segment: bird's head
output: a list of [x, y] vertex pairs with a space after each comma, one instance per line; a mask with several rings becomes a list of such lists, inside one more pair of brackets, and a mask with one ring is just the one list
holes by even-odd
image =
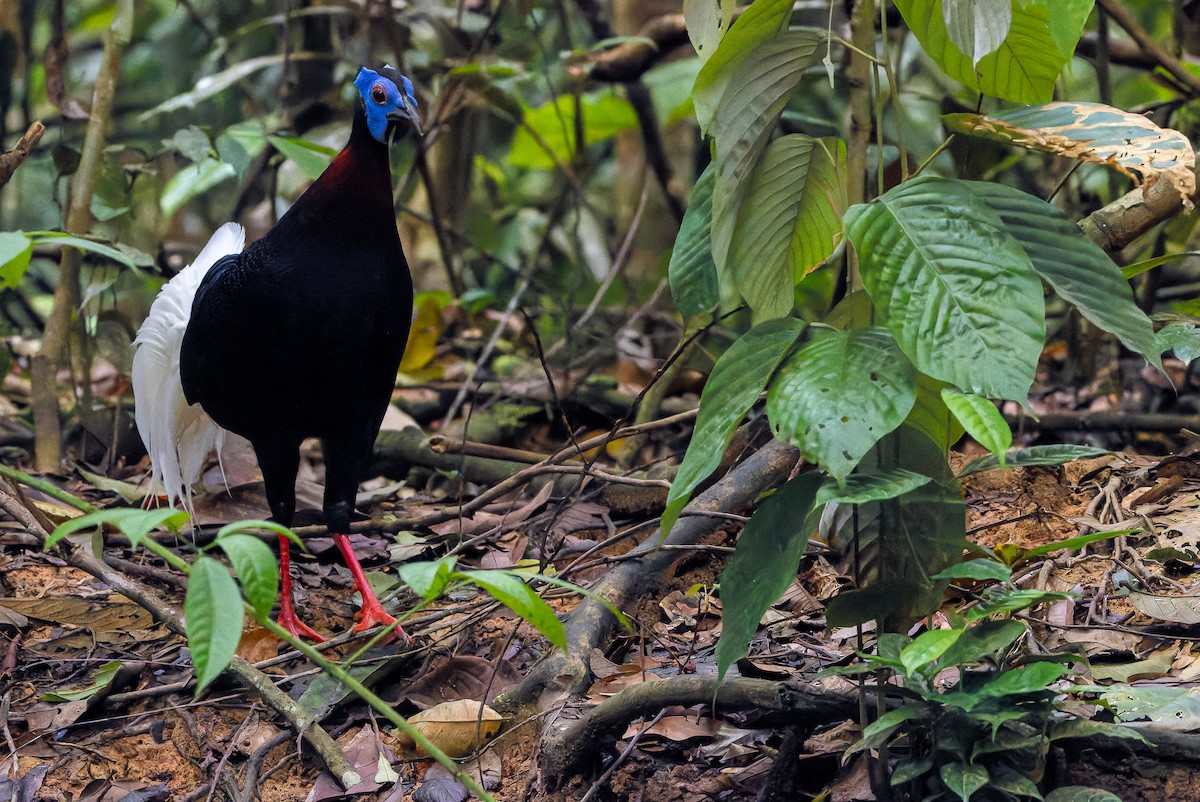
[[354, 82], [364, 103], [367, 124], [372, 137], [385, 145], [392, 135], [403, 136], [411, 129], [421, 134], [421, 123], [411, 81], [392, 67], [386, 65], [377, 71], [361, 66]]

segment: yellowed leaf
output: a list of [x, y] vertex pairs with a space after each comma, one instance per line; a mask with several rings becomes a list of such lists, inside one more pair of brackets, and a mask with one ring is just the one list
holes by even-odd
[[413, 373], [427, 366], [433, 359], [437, 344], [444, 329], [440, 306], [435, 298], [427, 296], [416, 306], [406, 350], [398, 370], [403, 373]]
[[[456, 758], [463, 757], [476, 751], [498, 734], [503, 722], [503, 717], [493, 709], [474, 700], [462, 699], [441, 703], [418, 713], [408, 719], [409, 723], [436, 746], [450, 756]], [[397, 738], [407, 745], [412, 743], [403, 732], [396, 732]]]

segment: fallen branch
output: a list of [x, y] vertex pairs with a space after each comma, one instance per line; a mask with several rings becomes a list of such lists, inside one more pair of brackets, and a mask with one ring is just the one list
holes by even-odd
[[25, 133], [13, 148], [0, 155], [0, 188], [8, 183], [15, 171], [28, 157], [34, 146], [39, 142], [46, 130], [45, 126], [39, 121], [34, 121], [29, 127]]

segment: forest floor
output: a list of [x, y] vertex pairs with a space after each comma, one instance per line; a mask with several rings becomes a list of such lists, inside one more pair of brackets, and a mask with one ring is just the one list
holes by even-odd
[[[0, 520], [0, 726], [11, 757], [0, 780], [0, 799], [96, 802], [229, 799], [274, 802], [344, 798], [344, 793], [307, 746], [254, 694], [225, 677], [195, 698], [187, 644], [137, 603], [39, 546], [26, 524]], [[1014, 575], [1020, 587], [1073, 592], [1073, 598], [1030, 610], [1033, 649], [1084, 654], [1071, 679], [1083, 685], [1117, 682], [1188, 688], [1200, 671], [1195, 635], [1200, 609], [1192, 590], [1200, 549], [1200, 461], [1187, 444], [1157, 438], [1127, 449], [1065, 465], [985, 471], [962, 480], [971, 541], [1013, 555], [1105, 527], [1139, 531], [1075, 550], [1052, 550], [1024, 563]], [[741, 527], [729, 515], [626, 610], [636, 625], [581, 655], [592, 679], [582, 698], [543, 698], [506, 715], [500, 730], [466, 766], [500, 800], [611, 799], [691, 802], [758, 799], [786, 727], [767, 716], [713, 716], [709, 704], [665, 706], [634, 720], [569, 778], [538, 775], [544, 734], [626, 689], [678, 676], [714, 677], [723, 611], [713, 586]], [[636, 543], [653, 535], [664, 492], [654, 481], [563, 494], [555, 482], [523, 483], [463, 517], [461, 502], [499, 483], [493, 478], [462, 485], [462, 474], [429, 475], [419, 489], [380, 479], [365, 486], [359, 506], [378, 526], [352, 538], [359, 557], [384, 592], [396, 587], [395, 566], [407, 560], [434, 559], [452, 546], [465, 567], [503, 568], [550, 564], [559, 575], [586, 586], [610, 573]], [[373, 690], [406, 716], [453, 699], [490, 702], [520, 685], [552, 647], [538, 632], [482, 593], [463, 590], [415, 613], [404, 625], [415, 641], [378, 645], [357, 661]], [[238, 653], [301, 704], [324, 711], [322, 723], [364, 778], [353, 798], [422, 801], [461, 798], [462, 789], [361, 703], [247, 618]], [[730, 674], [782, 682], [809, 680], [822, 668], [850, 661], [863, 633], [825, 626], [824, 603], [846, 585], [854, 567], [814, 540], [791, 588], [764, 616], [749, 655]], [[1149, 760], [1133, 756], [1052, 755], [1048, 770], [1061, 783], [1106, 788], [1125, 800], [1200, 800], [1192, 763]], [[294, 562], [298, 609], [309, 625], [333, 637], [328, 653], [343, 659], [360, 644], [347, 633], [355, 610], [351, 578], [328, 538], [317, 536]], [[863, 762], [841, 760], [859, 730], [853, 712], [806, 729], [800, 754], [803, 793], [838, 800], [874, 799]], [[224, 467], [231, 487], [200, 499], [196, 513], [201, 526], [266, 514], [254, 469], [233, 456]], [[164, 562], [111, 536], [104, 551], [111, 568], [181, 610], [184, 582]], [[96, 503], [116, 503], [123, 486], [79, 472], [43, 478]], [[301, 519], [311, 519], [319, 502], [320, 454], [311, 453], [300, 485]], [[514, 446], [541, 453], [554, 452], [553, 425], [526, 425]], [[1180, 714], [1151, 721], [1185, 733], [1200, 727], [1200, 707], [1190, 695]], [[26, 488], [20, 498], [52, 525], [70, 514], [51, 499]], [[655, 459], [683, 448], [688, 426], [681, 424], [643, 447]], [[435, 713], [444, 726], [477, 734], [477, 712]], [[947, 593], [942, 611], [924, 622], [934, 628], [964, 602], [962, 593]], [[546, 598], [559, 613], [569, 614], [578, 600], [556, 591]], [[831, 693], [855, 691], [849, 680], [827, 676], [821, 686]], [[982, 453], [970, 443], [952, 456], [952, 468]], [[411, 592], [397, 590], [393, 606], [404, 611], [417, 603]], [[185, 538], [169, 541], [186, 558], [196, 553]], [[439, 517], [445, 521], [413, 529], [404, 523]]]

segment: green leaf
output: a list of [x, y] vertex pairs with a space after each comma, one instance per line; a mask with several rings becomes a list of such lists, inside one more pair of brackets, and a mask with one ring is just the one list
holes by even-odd
[[933, 757], [926, 757], [918, 760], [909, 758], [903, 759], [893, 768], [890, 780], [891, 786], [899, 786], [917, 779], [931, 771], [933, 767]]
[[337, 152], [332, 148], [307, 141], [298, 137], [285, 137], [272, 135], [267, 137], [268, 141], [281, 153], [288, 159], [294, 162], [308, 178], [314, 180], [320, 176], [328, 166]]
[[1050, 32], [1061, 53], [1073, 54], [1094, 6], [1094, 0], [1037, 0], [1038, 4], [1050, 10], [1049, 19]]
[[1111, 258], [1056, 207], [1020, 190], [997, 183], [983, 182], [966, 182], [964, 186], [998, 215], [1008, 231], [1024, 249], [1037, 273], [1050, 284], [1060, 296], [1077, 307], [1086, 318], [1098, 327], [1115, 335], [1128, 348], [1142, 355], [1153, 365], [1161, 368], [1160, 356], [1151, 321], [1137, 305], [1131, 287]]
[[949, 38], [961, 53], [971, 58], [973, 67], [985, 56], [997, 50], [1008, 34], [1012, 19], [1012, 0], [943, 0], [943, 19]]
[[944, 667], [973, 665], [992, 657], [1009, 647], [1012, 643], [1025, 634], [1028, 628], [1025, 622], [1010, 620], [984, 620], [968, 628], [964, 633], [941, 657], [940, 665]]
[[[1200, 356], [1200, 328], [1190, 322], [1175, 322], [1165, 326], [1155, 334], [1155, 349], [1160, 353], [1172, 350], [1176, 357], [1185, 363], [1190, 364], [1196, 357]], [[0, 275], [4, 275], [4, 269], [0, 267]]]
[[1065, 592], [1043, 591], [1035, 589], [1002, 590], [985, 598], [983, 603], [966, 611], [967, 619], [974, 621], [996, 614], [1021, 611], [1041, 604], [1076, 598], [1071, 594]]
[[932, 578], [939, 579], [971, 579], [983, 581], [992, 580], [1007, 582], [1011, 582], [1011, 569], [1004, 564], [991, 559], [981, 558], [953, 565], [939, 572]]
[[862, 736], [845, 754], [849, 755], [867, 749], [877, 749], [887, 744], [893, 734], [905, 723], [915, 718], [923, 717], [928, 711], [925, 705], [909, 702], [893, 710], [886, 712], [863, 729]]
[[732, 78], [738, 71], [739, 65], [763, 42], [780, 32], [792, 10], [793, 0], [759, 0], [752, 4], [734, 22], [715, 50], [708, 58], [697, 77], [693, 89], [697, 119], [704, 134], [708, 134], [708, 128]]
[[[730, 247], [737, 222], [741, 217], [740, 205], [750, 198], [746, 190], [747, 182], [769, 140], [779, 116], [800, 79], [803, 70], [815, 62], [824, 33], [808, 30], [799, 30], [782, 33], [758, 45], [740, 65], [730, 80], [713, 120], [710, 132], [714, 139], [718, 175], [713, 197], [713, 256], [719, 275], [733, 275], [736, 267], [730, 256]], [[777, 311], [784, 304], [778, 301], [774, 307], [755, 311], [757, 320], [786, 313]], [[786, 306], [790, 311], [792, 294], [788, 292]]]
[[817, 495], [816, 502], [818, 506], [833, 502], [845, 504], [860, 504], [899, 497], [920, 487], [931, 481], [930, 477], [901, 468], [891, 468], [882, 471], [854, 473], [846, 477], [840, 485], [836, 480], [826, 480]]
[[1054, 663], [1042, 662], [1002, 671], [978, 690], [979, 695], [990, 698], [1000, 698], [1038, 692], [1047, 690], [1051, 684], [1070, 671], [1069, 667]]
[[143, 122], [156, 115], [180, 109], [192, 109], [200, 102], [209, 98], [258, 71], [282, 63], [287, 60], [296, 60], [301, 55], [291, 52], [254, 58], [238, 63], [219, 73], [201, 77], [196, 81], [193, 89], [169, 99], [141, 114], [138, 119]]
[[21, 232], [1, 232], [0, 237], [0, 279], [5, 287], [11, 289], [18, 286], [31, 260], [33, 243], [28, 236]]
[[628, 101], [610, 90], [579, 95], [565, 94], [534, 109], [527, 109], [513, 140], [508, 161], [514, 167], [553, 169], [559, 164], [568, 164], [573, 161], [576, 150], [575, 138], [577, 101], [583, 115], [582, 127], [585, 147], [615, 137], [619, 132], [637, 128], [637, 117]]
[[191, 164], [181, 170], [169, 179], [163, 189], [160, 199], [160, 206], [164, 217], [170, 217], [186, 203], [226, 180], [236, 176], [236, 170], [232, 165], [211, 157], [201, 162]]
[[727, 258], [737, 290], [754, 311], [756, 320], [782, 316], [791, 311], [794, 285], [802, 277], [825, 261], [841, 241], [844, 230], [841, 218], [846, 208], [846, 190], [844, 173], [845, 145], [838, 139], [817, 139], [798, 133], [771, 140], [746, 181]]
[[967, 802], [974, 793], [988, 784], [989, 776], [986, 768], [978, 765], [959, 763], [949, 763], [942, 766], [939, 771], [939, 775], [946, 787], [958, 797], [963, 802]]
[[942, 400], [969, 434], [997, 457], [1002, 468], [1005, 463], [1005, 455], [1012, 444], [1012, 431], [993, 402], [987, 399], [973, 394], [969, 394], [947, 387], [941, 391]]
[[254, 536], [246, 534], [230, 534], [215, 541], [228, 557], [236, 574], [241, 581], [244, 593], [259, 620], [268, 618], [277, 597], [280, 577], [274, 554], [268, 545]]
[[49, 245], [63, 247], [73, 247], [85, 252], [95, 253], [131, 268], [153, 265], [153, 258], [133, 249], [123, 249], [87, 238], [79, 237], [56, 231], [34, 231], [27, 234], [33, 241], [33, 245]]
[[554, 645], [565, 651], [567, 647], [564, 629], [552, 608], [528, 585], [514, 573], [497, 570], [477, 570], [465, 572], [453, 572], [452, 577], [478, 585], [536, 629]]
[[777, 437], [800, 448], [807, 458], [820, 464], [839, 481], [845, 478], [868, 450], [903, 421], [914, 404], [916, 373], [888, 330], [871, 327], [844, 331], [816, 330], [813, 338], [784, 362], [768, 390], [767, 405], [768, 418]]
[[1045, 802], [1122, 802], [1120, 797], [1104, 789], [1079, 786], [1061, 786], [1048, 793], [1045, 797]]
[[965, 430], [948, 408], [941, 397], [941, 391], [950, 385], [919, 373], [916, 388], [916, 399], [913, 407], [905, 421], [905, 425], [920, 431], [935, 443], [939, 445], [945, 453], [964, 435]]
[[1073, 52], [1073, 48], [1061, 50], [1057, 39], [1067, 40], [1069, 32], [1064, 23], [1057, 38], [1051, 31], [1051, 11], [1037, 2], [1014, 2], [1011, 6], [1011, 20], [1007, 34], [996, 49], [975, 63], [973, 58], [959, 49], [951, 40], [942, 12], [943, 0], [897, 0], [896, 5], [924, 50], [947, 74], [969, 87], [985, 94], [1018, 103], [1044, 103], [1051, 100], [1055, 81]]
[[733, 21], [736, 4], [735, 0], [684, 0], [683, 5], [684, 18], [688, 34], [695, 49], [700, 58], [707, 60], [715, 53], [719, 44]]
[[712, 254], [711, 228], [712, 224], [712, 196], [717, 172], [715, 163], [710, 163], [696, 182], [670, 258], [668, 273], [672, 293], [679, 312], [684, 318], [713, 311], [721, 300], [717, 273]]
[[716, 363], [701, 395], [698, 417], [690, 444], [669, 492], [660, 528], [664, 536], [669, 532], [696, 486], [713, 472], [719, 464], [736, 428], [756, 401], [779, 364], [789, 352], [805, 328], [803, 321], [791, 317], [758, 325], [734, 342]]
[[1052, 741], [1070, 738], [1088, 738], [1097, 735], [1134, 740], [1144, 744], [1153, 745], [1143, 734], [1128, 726], [1116, 723], [1074, 718], [1064, 721], [1059, 721], [1053, 724], [1048, 738]]
[[134, 548], [139, 547], [149, 533], [161, 527], [165, 527], [172, 531], [178, 531], [189, 519], [187, 512], [170, 508], [163, 508], [152, 510], [145, 510], [134, 508], [115, 508], [101, 510], [68, 520], [56, 527], [52, 534], [48, 537], [44, 548], [48, 550], [55, 544], [72, 533], [95, 526], [111, 526], [125, 534]]
[[196, 694], [200, 693], [207, 685], [224, 671], [234, 656], [242, 632], [243, 608], [241, 597], [236, 584], [226, 568], [218, 560], [200, 555], [193, 564], [188, 576], [188, 583], [184, 606], [188, 641], [196, 674]]
[[450, 579], [457, 558], [453, 555], [448, 555], [435, 561], [407, 562], [397, 567], [397, 576], [425, 601], [430, 601], [441, 593]]
[[72, 691], [62, 690], [48, 692], [40, 697], [41, 701], [56, 703], [62, 703], [83, 700], [90, 698], [110, 685], [123, 665], [122, 661], [109, 661], [99, 666], [93, 676], [92, 684], [88, 687]]
[[907, 675], [915, 674], [921, 669], [926, 668], [944, 654], [963, 634], [964, 630], [960, 629], [942, 629], [927, 631], [918, 636], [900, 652], [900, 659]]
[[1042, 288], [1028, 257], [1015, 239], [1005, 232], [998, 217], [958, 181], [924, 176], [896, 187], [871, 204], [853, 206], [846, 214], [847, 232], [859, 256], [863, 283], [887, 326], [892, 329], [902, 349], [921, 372], [977, 395], [1025, 400], [1045, 338]]
[[[1060, 445], [1034, 446], [1027, 448], [1011, 450], [1005, 454], [1004, 466], [1009, 468], [1048, 465], [1060, 465], [1078, 459], [1100, 456], [1111, 452], [1106, 449], [1066, 444]], [[1002, 467], [1001, 462], [995, 454], [989, 454], [971, 461], [958, 472], [959, 479], [975, 473]]]
[[244, 519], [229, 523], [219, 529], [214, 539], [218, 542], [224, 538], [234, 534], [253, 533], [259, 530], [264, 530], [287, 538], [302, 549], [307, 550], [301, 538], [289, 528], [273, 521], [254, 519]]
[[1061, 550], [1075, 550], [1091, 543], [1097, 542], [1139, 532], [1141, 529], [1119, 529], [1094, 532], [1040, 545], [1030, 549], [1023, 555], [1026, 561], [1035, 557]]
[[716, 649], [719, 682], [733, 663], [747, 654], [747, 645], [751, 641], [766, 610], [782, 596], [794, 578], [810, 534], [809, 514], [814, 510], [815, 496], [822, 482], [820, 474], [814, 471], [794, 477], [779, 488], [760, 505], [743, 529], [734, 554], [719, 577], [723, 611], [722, 630]]

